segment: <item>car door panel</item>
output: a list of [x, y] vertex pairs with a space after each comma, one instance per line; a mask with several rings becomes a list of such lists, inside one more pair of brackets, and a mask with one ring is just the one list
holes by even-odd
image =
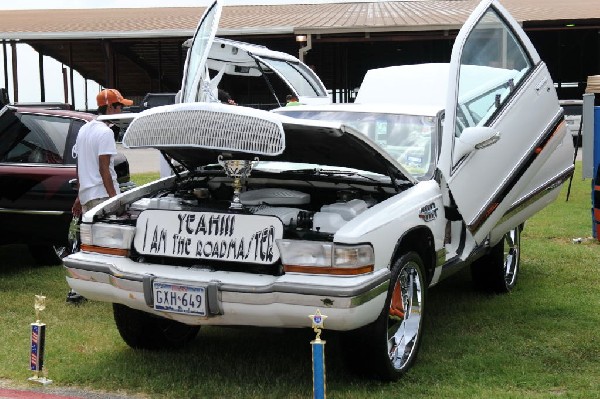
[[[448, 185], [455, 203], [475, 241], [481, 243], [498, 224], [519, 198], [538, 184], [542, 184], [543, 177], [534, 181], [539, 171], [561, 143], [565, 133], [564, 125], [561, 121], [561, 112], [550, 74], [525, 34], [511, 16], [494, 0], [481, 3], [457, 37], [452, 56], [442, 151], [440, 158], [440, 169]], [[480, 146], [475, 145], [473, 151], [460, 158], [456, 147], [464, 126], [469, 126], [469, 119], [479, 126], [487, 126], [498, 132], [498, 141]], [[469, 109], [464, 104], [472, 104], [478, 92], [492, 94], [474, 107], [479, 113], [468, 119], [458, 120], [457, 110]], [[553, 169], [547, 173], [558, 175], [564, 170], [559, 162], [551, 162]]]
[[222, 4], [217, 0], [215, 0], [208, 5], [200, 21], [195, 33], [192, 44], [188, 52], [184, 69], [184, 75], [183, 79], [181, 101], [186, 102], [206, 101], [210, 100], [211, 94], [210, 79], [206, 70], [206, 63], [211, 46], [217, 30], [222, 9]]

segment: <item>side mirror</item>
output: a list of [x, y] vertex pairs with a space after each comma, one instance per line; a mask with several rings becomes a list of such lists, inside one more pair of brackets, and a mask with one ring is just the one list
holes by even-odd
[[474, 127], [468, 127], [463, 130], [461, 135], [455, 140], [454, 155], [455, 160], [457, 161], [464, 157], [476, 149], [481, 149], [494, 144], [500, 139], [500, 133], [493, 129], [493, 128], [481, 126], [476, 126]]

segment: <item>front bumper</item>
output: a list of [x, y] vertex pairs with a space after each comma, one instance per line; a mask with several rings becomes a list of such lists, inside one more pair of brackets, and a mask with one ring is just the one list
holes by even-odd
[[[140, 263], [122, 257], [79, 252], [64, 259], [68, 283], [75, 291], [89, 299], [121, 304], [150, 313], [194, 325], [248, 325], [266, 327], [311, 327], [308, 315], [319, 309], [328, 316], [326, 329], [339, 330], [353, 330], [374, 321], [382, 311], [389, 283], [390, 273], [386, 268], [368, 275], [347, 277], [298, 274], [289, 273], [282, 276], [261, 275], [236, 272], [215, 271], [207, 269]], [[208, 316], [196, 316], [153, 310], [152, 284], [155, 280], [173, 283], [206, 287]]]

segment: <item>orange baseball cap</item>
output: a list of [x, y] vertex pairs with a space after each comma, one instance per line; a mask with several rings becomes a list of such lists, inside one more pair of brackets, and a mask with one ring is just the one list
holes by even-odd
[[96, 98], [98, 107], [111, 104], [118, 103], [128, 106], [133, 105], [133, 100], [125, 99], [118, 90], [114, 89], [104, 89], [98, 94]]

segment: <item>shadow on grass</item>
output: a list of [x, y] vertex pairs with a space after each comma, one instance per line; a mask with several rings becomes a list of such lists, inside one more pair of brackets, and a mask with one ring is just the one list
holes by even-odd
[[38, 265], [31, 254], [27, 245], [19, 245], [16, 244], [12, 245], [0, 245], [0, 254], [1, 258], [0, 265], [0, 276], [6, 276], [18, 274], [27, 271], [31, 271], [39, 269], [43, 269], [49, 267], [56, 267], [61, 265], [44, 266]]

